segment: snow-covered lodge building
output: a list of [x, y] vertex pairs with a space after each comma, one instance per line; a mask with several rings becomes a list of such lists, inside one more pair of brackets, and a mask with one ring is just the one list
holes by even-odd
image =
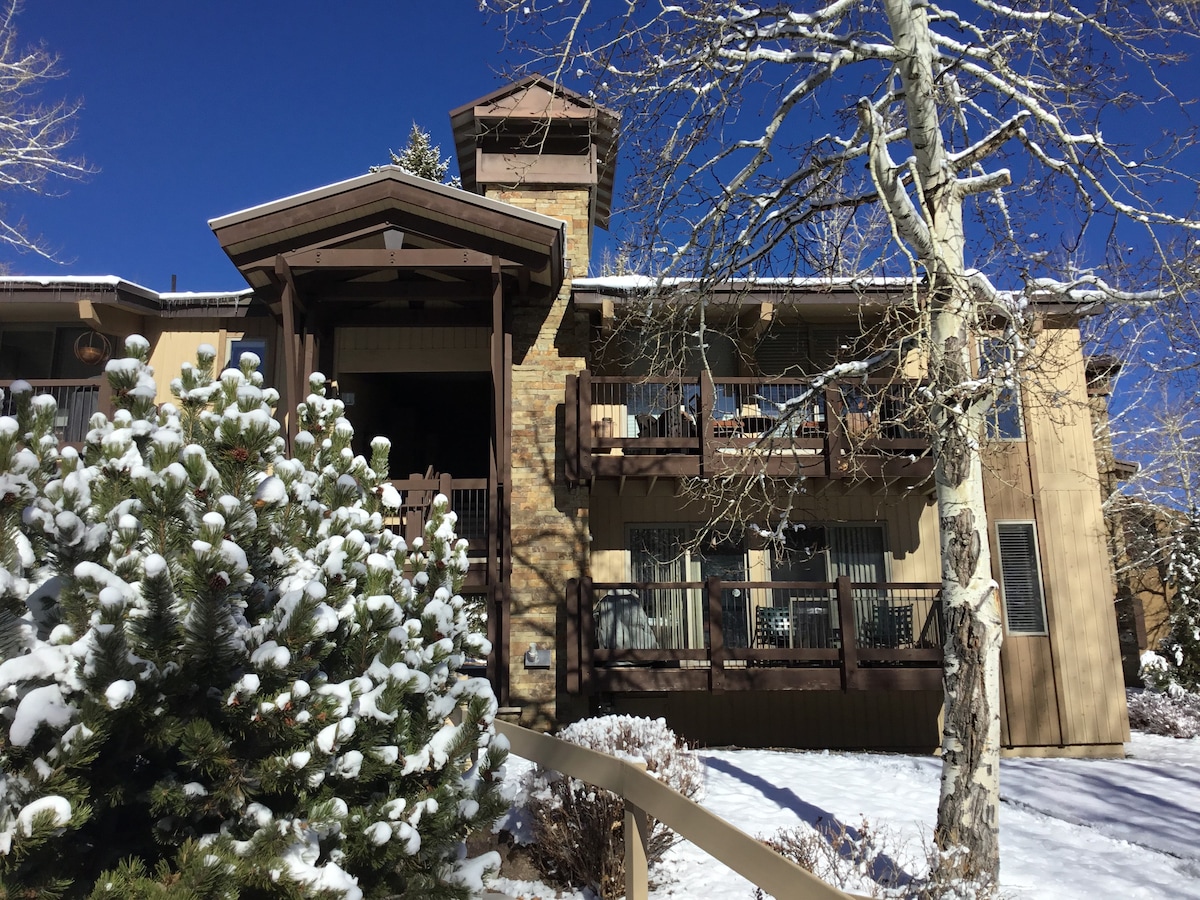
[[[451, 112], [463, 188], [450, 188], [388, 168], [211, 220], [212, 231], [248, 285], [234, 294], [157, 293], [114, 277], [5, 277], [0, 283], [0, 386], [19, 376], [58, 396], [60, 437], [80, 441], [91, 412], [107, 403], [101, 370], [107, 346], [136, 331], [149, 339], [164, 401], [169, 379], [203, 342], [216, 347], [219, 367], [253, 349], [287, 409], [294, 407], [312, 369], [333, 378], [361, 439], [382, 433], [393, 440], [392, 475], [406, 498], [400, 527], [414, 534], [435, 491], [450, 495], [474, 562], [467, 589], [481, 599], [494, 649], [486, 669], [503, 703], [526, 724], [546, 726], [602, 708], [664, 717], [697, 742], [798, 747], [932, 749], [937, 745], [941, 695], [938, 528], [927, 443], [888, 415], [915, 383], [898, 375], [821, 389], [785, 425], [772, 411], [805, 393], [867, 311], [886, 308], [901, 287], [789, 281], [722, 286], [719, 298], [743, 328], [741, 345], [713, 346], [705, 370], [686, 364], [670, 375], [648, 375], [609, 352], [611, 323], [638, 294], [636, 279], [586, 279], [594, 229], [607, 227], [613, 189], [617, 119], [588, 101], [533, 77]], [[1117, 756], [1128, 733], [1105, 533], [1078, 323], [1069, 308], [1046, 306], [1041, 341], [1056, 356], [1059, 402], [1052, 416], [1012, 395], [989, 426], [987, 499], [995, 576], [1004, 613], [1002, 742], [1012, 753]], [[689, 537], [709, 515], [680, 489], [692, 479], [749, 477], [759, 470], [808, 476], [795, 502], [792, 553], [775, 552], [743, 528], [696, 548]]]

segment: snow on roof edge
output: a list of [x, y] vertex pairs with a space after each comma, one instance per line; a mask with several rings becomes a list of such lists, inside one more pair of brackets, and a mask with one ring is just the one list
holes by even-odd
[[139, 294], [147, 298], [161, 302], [184, 303], [190, 301], [233, 300], [253, 296], [253, 289], [247, 288], [229, 291], [181, 292], [175, 291], [159, 292], [115, 275], [78, 276], [74, 275], [49, 276], [27, 275], [2, 275], [0, 279], [0, 285], [33, 285], [41, 287], [67, 286], [78, 287], [107, 287]]
[[430, 190], [483, 208], [501, 212], [547, 227], [561, 230], [566, 225], [563, 220], [457, 188], [413, 175], [394, 165], [376, 166], [372, 171], [333, 183], [317, 187], [209, 219], [207, 224], [212, 231], [296, 205], [300, 202], [318, 199], [347, 191], [382, 178], [391, 178]]
[[[791, 276], [736, 279], [713, 285], [718, 288], [732, 286], [745, 287], [764, 286], [818, 288], [891, 288], [909, 286], [914, 281], [908, 277], [887, 276], [862, 278], [850, 277], [839, 278]], [[572, 288], [603, 290], [643, 290], [661, 286], [678, 286], [695, 284], [697, 279], [680, 277], [659, 278], [643, 275], [624, 275], [573, 279]]]
[[[854, 277], [785, 276], [781, 277], [751, 277], [714, 283], [709, 288], [717, 290], [749, 290], [757, 287], [798, 288], [814, 290], [892, 290], [913, 286], [915, 282], [911, 277], [896, 276]], [[665, 287], [693, 286], [698, 282], [696, 278], [676, 277], [659, 277], [631, 274], [572, 279], [572, 289], [621, 292], [627, 292]], [[1036, 303], [1042, 296], [1052, 302], [1086, 304], [1103, 302], [1112, 297], [1102, 291], [1076, 288], [1063, 292], [1048, 290], [1028, 292], [1023, 290], [993, 289], [997, 298], [1011, 300], [1028, 295]]]

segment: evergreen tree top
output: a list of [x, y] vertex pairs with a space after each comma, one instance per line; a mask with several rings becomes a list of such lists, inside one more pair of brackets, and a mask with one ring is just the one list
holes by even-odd
[[415, 176], [457, 187], [460, 183], [457, 176], [447, 179], [451, 161], [450, 157], [442, 158], [439, 145], [432, 145], [430, 134], [414, 122], [409, 133], [407, 145], [399, 152], [389, 151], [392, 164]]

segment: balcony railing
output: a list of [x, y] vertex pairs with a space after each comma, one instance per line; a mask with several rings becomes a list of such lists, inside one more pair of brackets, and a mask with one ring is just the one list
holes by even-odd
[[409, 542], [422, 535], [434, 496], [440, 493], [450, 498], [450, 508], [457, 516], [456, 530], [458, 537], [466, 539], [469, 545], [469, 556], [473, 558], [483, 557], [488, 552], [489, 538], [497, 535], [494, 517], [497, 511], [487, 478], [462, 479], [446, 475], [429, 474], [425, 476], [414, 475], [406, 479], [391, 480], [391, 484], [401, 493], [402, 501], [400, 513], [387, 524]]
[[667, 476], [733, 474], [766, 468], [770, 474], [802, 473], [811, 477], [925, 477], [932, 471], [928, 440], [912, 430], [913, 396], [919, 385], [913, 381], [868, 378], [820, 388], [803, 379], [595, 376], [586, 371], [568, 379], [566, 398], [567, 478], [576, 482], [599, 476]]
[[[54, 428], [55, 434], [61, 444], [82, 445], [90, 426], [90, 420], [93, 414], [108, 406], [102, 395], [107, 396], [108, 388], [106, 380], [101, 376], [92, 379], [82, 380], [58, 379], [25, 379], [33, 387], [34, 395], [45, 394], [53, 397], [57, 405]], [[4, 395], [0, 407], [0, 415], [15, 415], [15, 408], [10, 389], [14, 381], [6, 380], [0, 382]]]
[[440, 493], [450, 498], [450, 509], [457, 514], [457, 536], [468, 541], [469, 568], [461, 592], [468, 601], [474, 628], [485, 632], [494, 650], [487, 659], [468, 662], [463, 670], [486, 675], [499, 693], [503, 686], [502, 659], [507, 653], [507, 639], [502, 624], [506, 618], [501, 553], [503, 536], [499, 527], [500, 505], [496, 485], [485, 478], [464, 479], [429, 472], [424, 475], [415, 474], [406, 479], [395, 479], [390, 482], [401, 493], [401, 507], [398, 514], [384, 523], [410, 543], [423, 534], [434, 498]]
[[644, 582], [600, 583], [586, 579], [570, 581], [567, 594], [567, 686], [573, 692], [770, 689], [860, 690], [865, 689], [937, 689], [940, 685], [943, 636], [939, 583], [854, 583], [844, 577], [832, 582], [730, 582], [712, 578], [702, 582]]

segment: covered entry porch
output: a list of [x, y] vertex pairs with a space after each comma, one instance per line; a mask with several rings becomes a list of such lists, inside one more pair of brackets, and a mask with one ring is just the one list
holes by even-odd
[[470, 589], [485, 597], [489, 635], [495, 650], [488, 669], [502, 703], [507, 700], [509, 590], [512, 568], [510, 535], [513, 336], [512, 306], [556, 296], [563, 278], [563, 226], [560, 221], [385, 167], [368, 174], [215, 219], [210, 224], [223, 248], [276, 319], [279, 349], [272, 371], [291, 441], [299, 427], [293, 411], [306, 394], [308, 372], [321, 371], [333, 379], [361, 443], [356, 449], [368, 456], [370, 438], [380, 433], [392, 441], [390, 476], [407, 498], [398, 528], [419, 528], [433, 495], [440, 490], [466, 506], [463, 525], [473, 532]]

